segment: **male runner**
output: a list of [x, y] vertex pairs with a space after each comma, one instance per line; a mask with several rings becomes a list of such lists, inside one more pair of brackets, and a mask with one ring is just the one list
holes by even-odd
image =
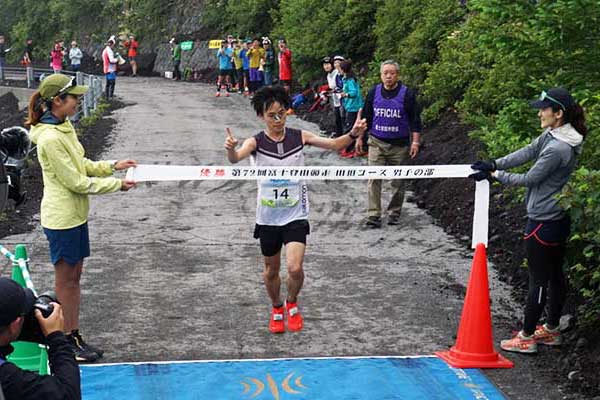
[[[303, 327], [303, 319], [298, 309], [297, 298], [304, 280], [303, 263], [307, 236], [310, 230], [308, 221], [309, 203], [305, 181], [295, 179], [275, 180], [266, 179], [258, 181], [257, 215], [254, 237], [259, 240], [265, 264], [263, 276], [266, 288], [272, 304], [272, 309], [269, 325], [270, 333], [285, 333], [284, 314], [287, 314], [287, 328], [291, 331], [300, 331]], [[266, 129], [245, 140], [240, 149], [236, 150], [238, 142], [228, 127], [225, 147], [229, 161], [235, 163], [250, 157], [255, 166], [304, 166], [304, 145], [310, 145], [325, 149], [337, 151], [346, 147], [363, 134], [366, 129], [366, 121], [361, 118], [361, 111], [350, 133], [334, 139], [324, 138], [310, 132], [285, 127], [287, 112], [291, 104], [291, 100], [286, 90], [280, 86], [265, 86], [257, 91], [251, 102], [258, 117], [264, 121]], [[283, 244], [285, 246], [288, 275], [285, 308], [280, 296], [281, 281], [279, 276], [281, 251]]]

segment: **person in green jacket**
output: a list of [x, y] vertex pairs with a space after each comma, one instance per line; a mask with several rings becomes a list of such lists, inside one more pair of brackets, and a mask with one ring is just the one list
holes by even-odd
[[60, 74], [54, 74], [43, 80], [38, 90], [30, 97], [28, 117], [25, 125], [31, 129], [29, 135], [33, 143], [37, 144], [37, 153], [42, 172], [44, 186], [41, 207], [41, 223], [49, 243], [51, 260], [55, 268], [55, 289], [57, 297], [63, 308], [66, 334], [78, 362], [91, 362], [102, 356], [103, 352], [85, 343], [79, 333], [80, 281], [83, 268], [83, 259], [90, 255], [88, 228], [87, 224], [89, 205], [88, 195], [130, 190], [135, 183], [111, 177], [114, 170], [122, 170], [136, 166], [135, 160], [109, 161], [92, 161], [84, 157], [84, 149], [78, 140], [76, 132], [68, 118], [76, 114], [80, 96], [89, 89], [85, 86], [77, 86], [75, 78]]
[[173, 79], [177, 81], [181, 80], [181, 73], [180, 69], [181, 59], [181, 51], [182, 53], [181, 45], [178, 39], [172, 38], [170, 42], [172, 49], [173, 71]]
[[[347, 60], [341, 62], [340, 68], [343, 74], [343, 86], [341, 96], [345, 113], [344, 133], [345, 133], [352, 129], [357, 118], [358, 112], [364, 105], [360, 87], [358, 82], [353, 73], [351, 61]], [[354, 142], [340, 153], [343, 158], [351, 158], [355, 156], [355, 152], [354, 150], [355, 144]]]

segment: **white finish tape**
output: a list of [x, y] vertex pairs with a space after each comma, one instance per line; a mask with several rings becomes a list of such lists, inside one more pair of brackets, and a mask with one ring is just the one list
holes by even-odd
[[[185, 166], [163, 165], [139, 165], [135, 168], [131, 168], [127, 171], [126, 179], [138, 182], [209, 180], [242, 180], [275, 179], [334, 180], [403, 179], [466, 178], [475, 171], [468, 165], [429, 165], [407, 166], [315, 166], [293, 167], [263, 167], [241, 166]], [[489, 182], [482, 181], [476, 183], [473, 228], [472, 247], [475, 248], [478, 243], [482, 243], [487, 247], [488, 237]]]
[[374, 179], [419, 179], [442, 178], [464, 178], [473, 172], [469, 165], [393, 166], [319, 166], [285, 167], [215, 166], [184, 166], [162, 165], [139, 165], [135, 168], [129, 168], [126, 178], [136, 182], [155, 181], [212, 180], [253, 180], [261, 178], [272, 179], [283, 179], [298, 178], [314, 180], [351, 180]]

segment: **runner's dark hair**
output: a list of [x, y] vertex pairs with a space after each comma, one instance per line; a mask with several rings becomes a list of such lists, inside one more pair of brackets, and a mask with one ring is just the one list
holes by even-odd
[[291, 101], [290, 97], [284, 87], [277, 85], [273, 86], [264, 86], [257, 91], [252, 99], [251, 103], [258, 116], [263, 116], [265, 111], [269, 109], [276, 102], [286, 109], [290, 109]]

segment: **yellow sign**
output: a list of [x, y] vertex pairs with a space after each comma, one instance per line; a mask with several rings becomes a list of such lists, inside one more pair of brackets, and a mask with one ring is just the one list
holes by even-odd
[[217, 39], [215, 40], [210, 40], [209, 43], [209, 49], [217, 49], [221, 47], [221, 43], [222, 41], [221, 39]]
[[[244, 388], [243, 395], [250, 399], [257, 397], [264, 391], [265, 387], [268, 386], [274, 400], [280, 400], [280, 394], [278, 385], [271, 375], [267, 373], [266, 378], [266, 385], [261, 380], [250, 377], [244, 378], [253, 383], [253, 385], [245, 381], [240, 382]], [[281, 384], [283, 391], [290, 394], [302, 394], [302, 392], [294, 388], [290, 385], [290, 381], [295, 373], [293, 371], [285, 378]], [[294, 381], [295, 386], [299, 389], [308, 389], [302, 383], [302, 377], [300, 374]], [[255, 387], [254, 391], [251, 394], [250, 391]]]

